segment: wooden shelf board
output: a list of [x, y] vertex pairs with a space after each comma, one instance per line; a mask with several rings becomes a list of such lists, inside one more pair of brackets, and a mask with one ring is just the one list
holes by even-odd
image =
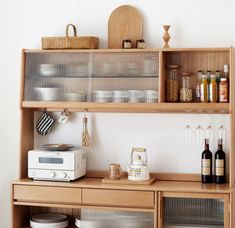
[[186, 51], [191, 52], [219, 52], [230, 51], [230, 47], [221, 47], [219, 48], [215, 47], [205, 48], [201, 47], [203, 48], [154, 48], [138, 49], [132, 48], [134, 49], [72, 49], [56, 50], [52, 50], [32, 49], [25, 49], [24, 52], [27, 53], [67, 53], [65, 52], [72, 53], [77, 53], [75, 52], [82, 53], [118, 53], [116, 52], [125, 53], [132, 53], [139, 52], [137, 53], [152, 52], [182, 52]]
[[25, 108], [42, 109], [46, 108], [49, 110], [60, 111], [66, 108], [70, 111], [78, 111], [101, 112], [128, 112], [133, 113], [131, 112], [148, 113], [188, 113], [186, 114], [195, 113], [203, 113], [207, 114], [220, 113], [224, 114], [229, 113], [229, 103], [106, 103], [84, 102], [50, 102], [28, 101], [22, 102], [22, 107]]
[[126, 49], [107, 49], [103, 48], [105, 49], [63, 49], [51, 50], [33, 49], [25, 49], [24, 52], [27, 53], [144, 53], [155, 52], [159, 52], [163, 49], [155, 48], [137, 49], [138, 48]]
[[30, 179], [27, 178], [14, 181], [13, 184], [18, 185], [23, 185], [46, 186], [60, 187], [79, 188], [103, 189], [129, 190], [143, 191], [157, 191], [180, 192], [186, 192], [209, 193], [229, 193], [233, 192], [233, 188], [229, 188], [229, 184], [202, 184], [201, 182], [169, 181], [156, 181], [151, 185], [128, 185], [106, 184], [102, 184], [102, 178], [82, 178], [72, 182], [68, 183], [61, 182], [41, 181], [34, 181]]
[[222, 47], [216, 48], [210, 47], [212, 48], [162, 48], [161, 51], [166, 52], [227, 52], [231, 50], [231, 48], [229, 47]]

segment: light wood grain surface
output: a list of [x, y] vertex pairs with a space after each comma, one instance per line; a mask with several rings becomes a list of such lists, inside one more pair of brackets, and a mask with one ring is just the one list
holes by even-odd
[[190, 192], [221, 193], [231, 193], [234, 189], [229, 187], [229, 184], [220, 184], [222, 185], [214, 184], [203, 184], [200, 182], [196, 182], [174, 181], [157, 181], [151, 185], [122, 185], [118, 186], [114, 184], [102, 184], [102, 178], [82, 178], [73, 182], [69, 183], [58, 182], [40, 181], [34, 181], [30, 179], [26, 178], [27, 179], [21, 179], [12, 183], [15, 185], [41, 186], [69, 187], [70, 188], [83, 188], [106, 189], [135, 190], [142, 191], [140, 190], [146, 191], [161, 191], [184, 192]]
[[108, 47], [118, 49], [122, 48], [122, 41], [128, 39], [129, 39], [133, 42], [132, 47], [136, 47], [133, 44], [138, 40], [142, 38], [142, 18], [140, 14], [137, 9], [131, 6], [127, 5], [123, 5], [115, 9], [110, 16], [108, 24]]

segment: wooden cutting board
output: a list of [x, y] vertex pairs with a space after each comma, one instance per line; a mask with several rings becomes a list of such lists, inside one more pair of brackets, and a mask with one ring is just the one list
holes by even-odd
[[105, 184], [117, 184], [132, 185], [150, 185], [154, 183], [156, 179], [155, 177], [151, 177], [150, 180], [146, 181], [131, 181], [126, 178], [128, 177], [121, 177], [120, 179], [116, 180], [112, 180], [107, 177], [106, 176], [103, 180], [102, 178], [102, 183]]
[[110, 48], [117, 49], [122, 48], [122, 41], [126, 39], [130, 39], [132, 42], [133, 47], [135, 47], [136, 40], [143, 38], [142, 35], [142, 17], [138, 10], [135, 8], [126, 4], [115, 9], [112, 13], [109, 18], [108, 27], [108, 48]]

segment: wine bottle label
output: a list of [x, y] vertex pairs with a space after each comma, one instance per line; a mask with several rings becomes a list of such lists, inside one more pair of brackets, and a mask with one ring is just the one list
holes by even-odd
[[202, 168], [201, 166], [202, 170], [202, 173], [201, 171], [202, 175], [211, 175], [211, 167], [210, 163], [211, 165], [211, 160], [209, 159], [202, 159]]
[[216, 159], [215, 164], [216, 168], [215, 166], [215, 175], [218, 176], [224, 176], [224, 160], [222, 159]]

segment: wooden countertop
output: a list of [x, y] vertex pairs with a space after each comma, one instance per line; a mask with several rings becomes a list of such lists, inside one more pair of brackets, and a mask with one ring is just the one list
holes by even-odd
[[62, 187], [77, 188], [81, 188], [104, 189], [114, 189], [121, 190], [150, 191], [156, 191], [179, 192], [187, 192], [210, 193], [232, 193], [234, 189], [229, 187], [229, 184], [202, 184], [201, 182], [169, 181], [156, 181], [150, 185], [131, 185], [109, 184], [102, 184], [102, 178], [87, 178], [85, 177], [72, 182], [63, 182], [41, 181], [34, 181], [28, 178], [24, 179], [17, 180], [12, 183], [15, 185], [22, 185], [45, 186]]

